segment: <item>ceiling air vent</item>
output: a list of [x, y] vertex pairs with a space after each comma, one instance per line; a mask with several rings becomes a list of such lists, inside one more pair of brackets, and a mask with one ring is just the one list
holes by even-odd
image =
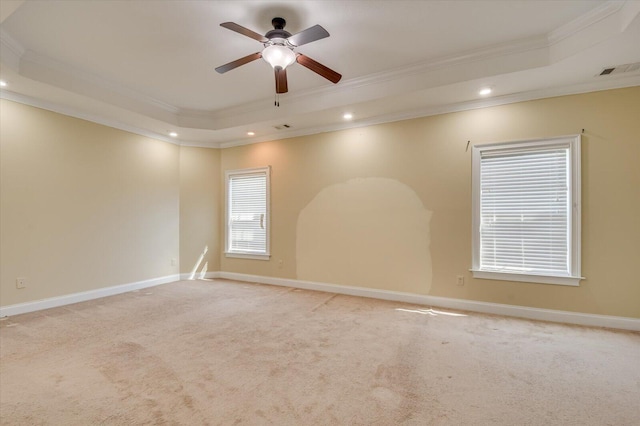
[[283, 125], [278, 125], [272, 127], [276, 128], [274, 129], [281, 130], [290, 128], [293, 127], [287, 124], [281, 124]]
[[640, 62], [636, 63], [626, 64], [604, 68], [598, 75], [600, 76], [617, 74], [635, 72], [640, 70]]

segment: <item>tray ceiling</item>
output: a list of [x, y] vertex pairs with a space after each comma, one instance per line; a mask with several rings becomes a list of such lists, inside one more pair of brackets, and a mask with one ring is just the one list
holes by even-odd
[[[605, 67], [640, 62], [640, 2], [564, 1], [307, 1], [285, 2], [238, 1], [28, 1], [2, 0], [0, 76], [7, 84], [1, 96], [178, 143], [213, 147], [240, 144], [520, 100], [640, 84], [640, 71], [598, 76]], [[284, 17], [291, 34], [320, 23], [332, 36], [295, 49], [343, 74], [343, 78], [336, 86], [297, 64], [288, 67], [289, 93], [280, 96], [280, 108], [274, 107], [274, 77], [269, 65], [261, 59], [221, 75], [213, 68], [262, 49], [258, 42], [218, 26], [229, 20], [263, 34], [272, 28], [270, 22], [274, 16]], [[484, 98], [477, 94], [481, 87], [491, 87], [494, 93]], [[355, 118], [346, 123], [341, 116], [350, 111]], [[174, 140], [167, 135], [173, 130], [180, 135]]]

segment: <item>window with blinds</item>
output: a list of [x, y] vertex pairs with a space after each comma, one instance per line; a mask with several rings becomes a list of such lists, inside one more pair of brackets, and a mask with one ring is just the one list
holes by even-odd
[[474, 254], [474, 277], [577, 285], [580, 276], [579, 265], [580, 224], [579, 211], [579, 136], [568, 138], [478, 146], [474, 148]]
[[226, 256], [262, 259], [268, 259], [269, 255], [269, 182], [270, 168], [264, 168], [230, 171], [226, 172], [227, 215], [226, 243]]

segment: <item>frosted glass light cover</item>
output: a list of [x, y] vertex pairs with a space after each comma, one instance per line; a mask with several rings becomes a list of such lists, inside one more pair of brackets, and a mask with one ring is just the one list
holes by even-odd
[[284, 69], [289, 65], [295, 62], [296, 56], [294, 52], [290, 49], [284, 46], [276, 45], [270, 45], [265, 48], [262, 53], [262, 58], [267, 62], [274, 68], [277, 66], [279, 66]]

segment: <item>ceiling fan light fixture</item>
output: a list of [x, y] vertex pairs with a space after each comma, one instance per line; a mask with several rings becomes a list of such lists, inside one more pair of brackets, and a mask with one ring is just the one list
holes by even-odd
[[301, 53], [294, 52], [294, 48], [328, 37], [329, 33], [320, 25], [316, 25], [292, 35], [284, 29], [286, 22], [283, 18], [277, 17], [272, 20], [273, 29], [262, 35], [233, 22], [226, 22], [219, 24], [223, 27], [260, 42], [263, 46], [262, 50], [215, 68], [216, 72], [222, 74], [261, 58], [271, 65], [274, 72], [275, 80], [276, 97], [274, 101], [274, 106], [279, 106], [278, 94], [288, 93], [288, 85], [286, 68], [295, 62], [335, 84], [341, 80], [342, 75]]
[[282, 45], [275, 44], [269, 45], [262, 51], [262, 58], [274, 68], [279, 67], [283, 69], [295, 62], [296, 58], [296, 54], [289, 48]]

